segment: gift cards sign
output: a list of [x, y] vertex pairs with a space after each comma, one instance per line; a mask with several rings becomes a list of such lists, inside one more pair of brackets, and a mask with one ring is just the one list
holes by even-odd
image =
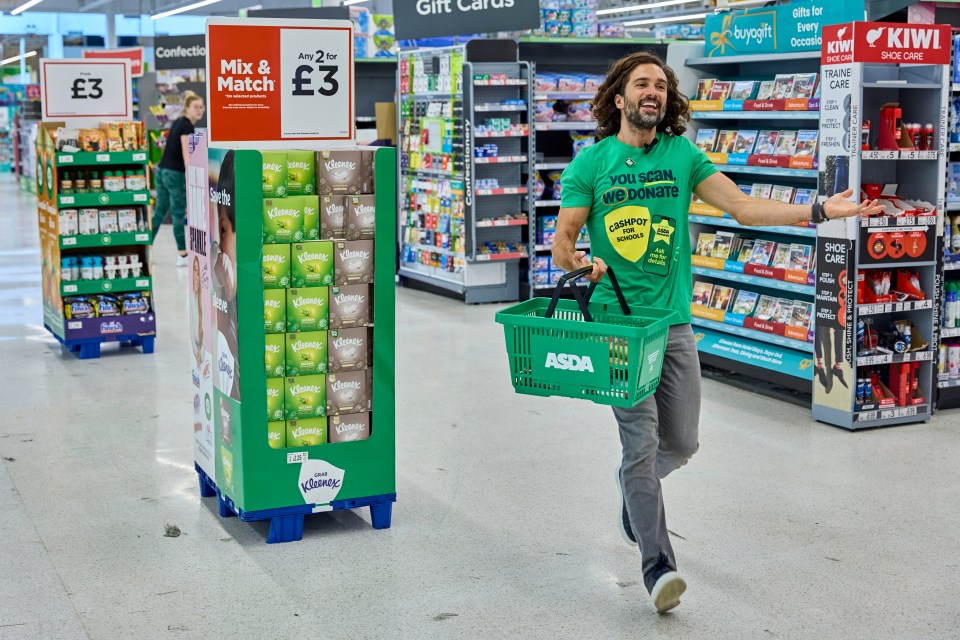
[[210, 19], [207, 24], [207, 72], [209, 140], [218, 143], [230, 143], [304, 140], [352, 141], [354, 137], [353, 28], [349, 21], [311, 21], [306, 27], [302, 21], [283, 20]]
[[468, 33], [487, 33], [528, 29], [540, 26], [540, 4], [535, 0], [397, 0], [394, 6], [396, 35], [398, 39], [412, 39], [456, 35]]
[[130, 63], [126, 60], [60, 60], [42, 59], [40, 63], [42, 114], [43, 120], [62, 120], [73, 126], [97, 126], [100, 120], [132, 120], [131, 82]]

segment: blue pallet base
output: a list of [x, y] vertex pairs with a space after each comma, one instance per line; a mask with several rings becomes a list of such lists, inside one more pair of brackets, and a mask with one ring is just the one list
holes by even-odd
[[[233, 500], [219, 489], [214, 482], [199, 466], [195, 464], [199, 479], [201, 497], [217, 497], [219, 515], [224, 518], [238, 516], [241, 521], [248, 522], [270, 520], [270, 526], [267, 544], [297, 541], [302, 540], [304, 516], [313, 514], [315, 505], [306, 505], [256, 511], [244, 511], [237, 508]], [[328, 511], [366, 507], [370, 508], [373, 529], [388, 529], [391, 525], [393, 503], [396, 501], [396, 493], [375, 496], [333, 501]]]
[[66, 348], [72, 353], [76, 353], [81, 360], [85, 359], [100, 358], [101, 343], [118, 341], [121, 347], [141, 347], [143, 354], [152, 354], [154, 350], [155, 336], [124, 335], [73, 340], [65, 340], [56, 334], [49, 326], [45, 325], [46, 329]]

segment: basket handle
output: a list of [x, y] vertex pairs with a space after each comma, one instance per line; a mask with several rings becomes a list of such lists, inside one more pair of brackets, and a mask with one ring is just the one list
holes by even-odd
[[[546, 318], [552, 318], [564, 286], [568, 284], [586, 322], [594, 321], [587, 306], [598, 283], [591, 283], [585, 296], [575, 284], [576, 280], [592, 272], [593, 266], [589, 265], [564, 274], [560, 278], [544, 316]], [[630, 311], [612, 268], [608, 266], [607, 273], [610, 278], [612, 287], [617, 297], [619, 304], [624, 315], [630, 315]]]

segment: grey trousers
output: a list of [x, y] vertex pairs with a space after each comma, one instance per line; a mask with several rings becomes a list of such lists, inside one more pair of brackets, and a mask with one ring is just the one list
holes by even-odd
[[613, 408], [618, 423], [622, 447], [621, 486], [632, 530], [639, 543], [645, 586], [651, 592], [657, 579], [667, 571], [676, 570], [676, 560], [668, 535], [660, 480], [685, 464], [698, 449], [698, 428], [701, 399], [701, 384], [699, 360], [691, 324], [670, 327], [660, 383], [655, 394], [632, 408]]

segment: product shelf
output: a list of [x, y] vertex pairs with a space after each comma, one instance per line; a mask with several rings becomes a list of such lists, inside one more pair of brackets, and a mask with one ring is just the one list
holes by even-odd
[[548, 207], [557, 207], [561, 206], [561, 200], [539, 200], [535, 202], [535, 207], [539, 208]]
[[94, 280], [62, 281], [60, 287], [62, 296], [82, 295], [106, 293], [119, 293], [150, 290], [152, 285], [151, 276], [136, 278], [125, 278]]
[[477, 254], [473, 261], [477, 262], [504, 261], [523, 259], [528, 257], [526, 253], [514, 252], [512, 253], [501, 253]]
[[149, 203], [150, 191], [132, 191], [110, 192], [78, 194], [62, 194], [57, 196], [57, 208], [64, 208], [112, 206], [119, 206], [145, 204]]
[[549, 91], [547, 92], [536, 92], [534, 96], [535, 100], [590, 100], [596, 97], [596, 92], [576, 92], [554, 91]]
[[124, 151], [122, 152], [80, 152], [72, 153], [62, 152], [56, 154], [55, 161], [58, 167], [81, 166], [99, 166], [147, 164], [147, 151]]
[[535, 163], [534, 168], [537, 170], [564, 170], [572, 161], [572, 159], [568, 159], [563, 161], [558, 161]]
[[596, 129], [597, 125], [597, 121], [586, 121], [582, 122], [536, 122], [533, 127], [538, 131], [588, 131]]
[[913, 301], [893, 303], [867, 304], [858, 305], [858, 315], [862, 316], [904, 312], [918, 310], [928, 310], [934, 307], [934, 300], [923, 300], [921, 301]]
[[861, 227], [876, 230], [881, 230], [885, 228], [889, 228], [894, 229], [898, 227], [931, 226], [936, 224], [937, 220], [936, 216], [886, 216], [882, 217], [861, 218]]
[[529, 225], [529, 219], [525, 218], [520, 219], [502, 220], [480, 220], [476, 222], [475, 227], [478, 228], [487, 228], [513, 226], [524, 226]]
[[401, 169], [402, 173], [409, 175], [422, 175], [434, 177], [442, 177], [454, 179], [462, 178], [462, 174], [457, 172], [446, 171], [438, 169], [424, 169], [420, 168], [414, 169], [407, 167]]
[[861, 159], [865, 161], [871, 160], [885, 160], [916, 161], [937, 160], [939, 155], [938, 151], [916, 150], [902, 150], [898, 151], [874, 150], [868, 151], [861, 151]]
[[507, 105], [492, 103], [485, 104], [479, 104], [474, 106], [474, 112], [520, 112], [527, 111], [528, 109], [527, 105]]
[[817, 180], [819, 171], [811, 169], [794, 169], [779, 167], [773, 167], [742, 165], [716, 164], [715, 168], [720, 171], [726, 173], [736, 173], [752, 175], [758, 175], [788, 178], [799, 178]]
[[939, 380], [937, 384], [938, 388], [943, 389], [952, 388], [956, 388], [960, 387], [960, 379], [950, 379], [948, 380]]
[[527, 86], [527, 79], [511, 78], [506, 79], [494, 80], [483, 80], [473, 79], [473, 86], [501, 87], [504, 86]]
[[425, 100], [434, 100], [443, 99], [447, 101], [457, 101], [462, 99], [460, 94], [449, 91], [442, 91], [415, 93], [411, 93], [401, 94], [401, 99], [414, 100], [412, 101]]
[[916, 422], [918, 418], [929, 419], [929, 405], [923, 404], [907, 407], [899, 407], [857, 412], [853, 414], [854, 420], [852, 428], [856, 429], [880, 426], [891, 426], [904, 423]]
[[723, 270], [719, 270], [696, 266], [692, 266], [693, 275], [708, 277], [736, 282], [761, 287], [774, 289], [813, 297], [815, 293], [815, 287], [771, 278], [766, 278]]
[[909, 352], [901, 354], [882, 354], [867, 356], [858, 356], [856, 360], [858, 367], [862, 367], [891, 364], [932, 361], [934, 353], [930, 350], [923, 350], [921, 351]]
[[493, 189], [476, 189], [474, 193], [478, 196], [516, 195], [522, 195], [527, 193], [528, 189], [525, 187], [516, 186], [514, 187], [504, 187]]
[[747, 231], [753, 231], [759, 233], [774, 233], [784, 235], [788, 235], [811, 238], [816, 238], [817, 233], [816, 229], [811, 227], [791, 226], [787, 225], [783, 226], [769, 227], [748, 226], [742, 225], [737, 222], [733, 218], [727, 217], [696, 215], [689, 215], [689, 221], [692, 223], [704, 224], [737, 229]]
[[464, 255], [464, 252], [460, 251], [456, 251], [449, 249], [444, 249], [444, 248], [431, 245], [427, 245], [418, 243], [404, 242], [404, 245], [408, 246], [414, 250], [425, 251], [444, 254], [447, 255]]
[[474, 164], [492, 164], [515, 163], [520, 163], [528, 161], [528, 157], [524, 155], [517, 156], [486, 157], [474, 157]]
[[806, 353], [812, 353], [815, 347], [810, 343], [801, 341], [765, 332], [693, 316], [691, 320], [691, 324], [750, 339], [788, 348]]
[[120, 233], [89, 235], [72, 235], [59, 237], [59, 245], [61, 249], [83, 249], [122, 246], [149, 245], [152, 240], [150, 232], [129, 232]]
[[691, 113], [691, 120], [729, 120], [733, 119], [742, 120], [819, 120], [819, 111], [745, 111], [723, 110], [721, 111], [695, 111]]
[[860, 85], [864, 88], [904, 89], [941, 90], [941, 85], [934, 83], [913, 83], [903, 80], [893, 80], [891, 81], [865, 82]]
[[960, 337], [960, 327], [954, 327], [950, 328], [946, 327], [941, 327], [940, 334], [941, 338], [945, 338]]
[[[544, 244], [536, 244], [535, 247], [535, 251], [539, 252], [552, 251], [552, 245]], [[575, 246], [576, 250], [590, 250], [590, 243], [577, 243]]]
[[523, 131], [479, 131], [474, 131], [474, 138], [500, 138], [523, 137], [529, 137], [529, 130], [525, 130]]

